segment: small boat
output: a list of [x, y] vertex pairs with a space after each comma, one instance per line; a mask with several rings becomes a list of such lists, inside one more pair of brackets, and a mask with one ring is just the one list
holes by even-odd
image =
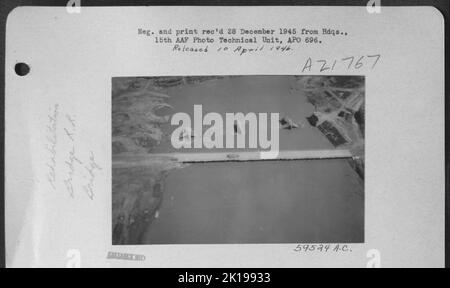
[[299, 124], [295, 123], [294, 121], [289, 118], [285, 117], [284, 117], [279, 120], [282, 129], [288, 129], [288, 130], [300, 128]]
[[196, 135], [193, 132], [190, 128], [185, 128], [187, 129], [183, 129], [180, 135], [179, 140], [182, 141], [183, 139], [188, 140], [191, 138], [195, 138]]

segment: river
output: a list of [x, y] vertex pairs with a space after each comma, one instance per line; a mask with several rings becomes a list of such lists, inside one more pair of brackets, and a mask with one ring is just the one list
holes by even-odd
[[[164, 198], [157, 217], [144, 235], [143, 244], [276, 243], [325, 243], [330, 242], [355, 243], [364, 241], [364, 193], [363, 184], [346, 160], [314, 160], [310, 161], [283, 161], [192, 164], [185, 168], [171, 171], [165, 180]], [[287, 116], [297, 122], [303, 122], [315, 110], [300, 92], [289, 89], [292, 78], [286, 76], [245, 76], [231, 77], [194, 84], [168, 88], [164, 92], [172, 97], [167, 102], [174, 107], [174, 112], [187, 112], [193, 120], [193, 105], [203, 104], [203, 114], [210, 112], [224, 113], [253, 112], [279, 113], [280, 117]], [[302, 129], [280, 130], [280, 150], [334, 149], [333, 145], [317, 129], [306, 124]], [[153, 152], [177, 152], [170, 144], [170, 136], [166, 138]], [[169, 136], [174, 127], [169, 124], [163, 127], [164, 134]], [[183, 152], [212, 152], [204, 149], [183, 149]]]

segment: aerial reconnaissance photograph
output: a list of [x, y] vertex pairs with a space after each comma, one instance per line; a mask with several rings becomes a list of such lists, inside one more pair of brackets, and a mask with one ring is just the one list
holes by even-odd
[[250, 76], [231, 76], [114, 77], [112, 83], [112, 245], [157, 244], [335, 243], [364, 243], [364, 160], [365, 78], [360, 76]]

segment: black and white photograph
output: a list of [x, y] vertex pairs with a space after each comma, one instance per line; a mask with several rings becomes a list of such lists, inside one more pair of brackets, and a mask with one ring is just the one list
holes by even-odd
[[183, 287], [245, 286], [249, 283], [268, 287], [280, 280], [298, 283], [298, 272], [284, 274], [273, 268], [435, 268], [448, 266], [448, 196], [445, 130], [446, 111], [445, 50], [448, 0], [344, 1], [202, 1], [153, 1], [1, 0], [4, 30], [4, 104], [4, 181], [4, 237], [0, 236], [0, 261], [4, 245], [4, 267], [15, 268], [172, 268], [149, 275], [151, 282]]
[[[112, 79], [112, 240], [114, 245], [159, 244], [314, 243], [364, 243], [364, 158], [365, 80], [362, 76], [232, 76], [116, 77]], [[278, 154], [271, 158], [260, 157], [261, 150]]]

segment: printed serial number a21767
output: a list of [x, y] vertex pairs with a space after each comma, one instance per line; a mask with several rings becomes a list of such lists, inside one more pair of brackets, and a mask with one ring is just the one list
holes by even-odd
[[310, 57], [302, 64], [301, 69], [302, 67], [301, 73], [321, 72], [331, 72], [335, 70], [360, 70], [366, 68], [372, 70], [376, 67], [380, 60], [381, 56], [380, 54], [372, 54], [374, 55], [351, 56], [335, 59], [328, 60], [322, 59], [314, 59]]

